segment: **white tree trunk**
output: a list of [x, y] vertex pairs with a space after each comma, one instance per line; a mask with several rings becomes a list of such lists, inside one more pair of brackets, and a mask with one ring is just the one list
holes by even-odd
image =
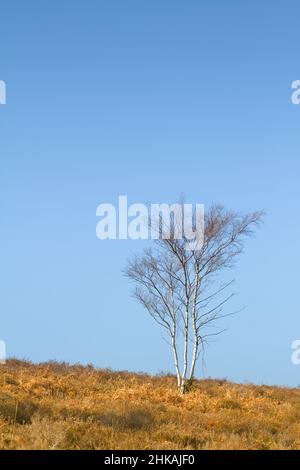
[[199, 280], [198, 265], [197, 268], [195, 280], [195, 286], [193, 303], [192, 314], [192, 319], [194, 335], [194, 344], [193, 353], [190, 372], [189, 379], [192, 380], [194, 376], [195, 368], [198, 356], [199, 341], [197, 323], [197, 317], [196, 313], [197, 309], [198, 294], [199, 284]]
[[174, 358], [174, 362], [176, 371], [177, 381], [178, 389], [182, 388], [181, 387], [182, 379], [180, 371], [178, 357], [176, 341], [176, 331], [173, 331], [171, 337], [172, 335], [172, 346]]
[[189, 320], [189, 301], [187, 297], [186, 302], [186, 310], [184, 328], [184, 347], [183, 366], [183, 370], [180, 389], [181, 393], [185, 393], [186, 377], [188, 365], [188, 340]]

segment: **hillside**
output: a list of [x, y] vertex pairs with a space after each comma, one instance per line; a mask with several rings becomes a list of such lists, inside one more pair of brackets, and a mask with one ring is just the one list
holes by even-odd
[[152, 377], [147, 375], [96, 369], [91, 366], [70, 365], [62, 363], [49, 363], [34, 365], [28, 362], [12, 359], [0, 367], [0, 448], [5, 449], [300, 449], [300, 389], [288, 389], [275, 387], [233, 384], [226, 381], [208, 380], [197, 381], [188, 395], [180, 396], [176, 390], [176, 382], [174, 376], [162, 376]]

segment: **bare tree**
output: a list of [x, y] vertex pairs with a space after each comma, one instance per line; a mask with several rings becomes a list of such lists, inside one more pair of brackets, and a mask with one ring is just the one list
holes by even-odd
[[[155, 249], [146, 249], [141, 256], [137, 256], [129, 261], [124, 274], [135, 283], [134, 296], [143, 306], [160, 326], [167, 332], [173, 352], [178, 387], [182, 394], [187, 390], [187, 384], [193, 380], [197, 361], [206, 341], [209, 337], [221, 333], [217, 328], [217, 321], [228, 314], [224, 313], [223, 309], [225, 305], [234, 294], [227, 292], [233, 282], [232, 280], [217, 286], [217, 276], [224, 268], [232, 268], [238, 256], [243, 250], [245, 237], [252, 235], [255, 228], [262, 222], [263, 215], [262, 211], [245, 214], [241, 214], [226, 210], [223, 205], [212, 205], [205, 215], [203, 228], [204, 236], [204, 241], [200, 249], [193, 250], [187, 249], [187, 241], [184, 236], [180, 239], [174, 237], [175, 230], [167, 237], [163, 238], [163, 228], [161, 224], [159, 229], [161, 237], [154, 241]], [[182, 355], [182, 361], [178, 360]]]

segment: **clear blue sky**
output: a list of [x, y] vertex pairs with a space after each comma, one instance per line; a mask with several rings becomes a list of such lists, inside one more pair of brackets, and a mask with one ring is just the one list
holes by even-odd
[[229, 329], [207, 350], [205, 375], [235, 380], [295, 385], [300, 384], [300, 368], [291, 364], [291, 341], [300, 338], [299, 303], [299, 183], [300, 107], [291, 103], [291, 82], [300, 78], [299, 49], [300, 37], [299, 22], [300, 6], [298, 0], [213, 1], [53, 0], [2, 0], [0, 7], [0, 78], [7, 83], [7, 106], [0, 106], [0, 195], [1, 223], [0, 312], [1, 318], [0, 339], [6, 341], [8, 355], [39, 361], [53, 359], [94, 364], [115, 369], [143, 370], [151, 373], [173, 370], [172, 357], [159, 329], [130, 296], [130, 286], [121, 271], [129, 254], [142, 250], [142, 243], [130, 241], [99, 241], [95, 235], [97, 205], [102, 202], [116, 203], [119, 194], [127, 194], [130, 202], [174, 202], [182, 191], [189, 201], [208, 204], [214, 200], [238, 211], [266, 209], [268, 216], [264, 227], [249, 244], [233, 275], [237, 279], [235, 307], [247, 307], [241, 314], [227, 319], [222, 326]]

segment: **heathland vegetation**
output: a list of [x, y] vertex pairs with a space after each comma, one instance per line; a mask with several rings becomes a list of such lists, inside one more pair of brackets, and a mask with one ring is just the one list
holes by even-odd
[[188, 393], [183, 395], [178, 393], [176, 377], [171, 375], [156, 376], [97, 369], [93, 367], [52, 362], [35, 365], [29, 362], [12, 359], [0, 367], [0, 449], [197, 449], [300, 449], [300, 389], [293, 389], [246, 384], [242, 385], [230, 383], [225, 380], [195, 380]]

